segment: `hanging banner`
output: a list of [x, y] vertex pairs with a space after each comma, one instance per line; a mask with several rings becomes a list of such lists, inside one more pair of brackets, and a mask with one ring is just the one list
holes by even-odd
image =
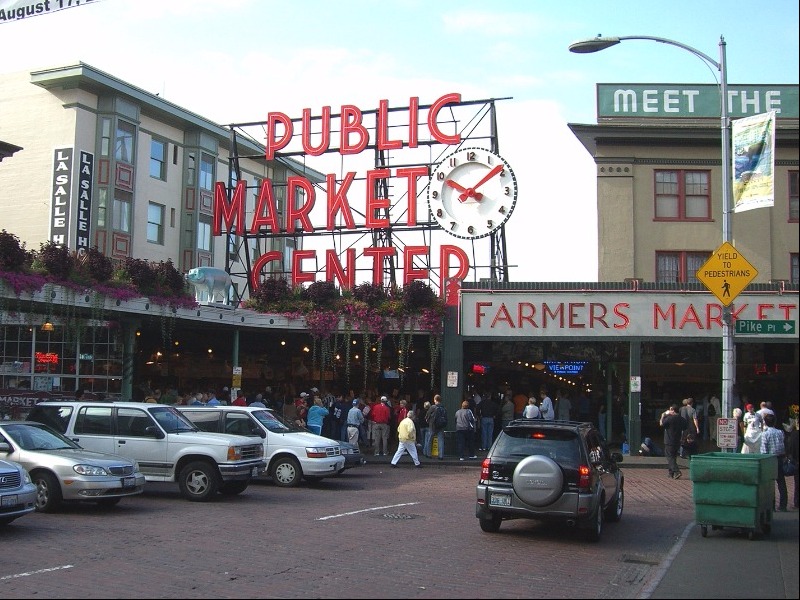
[[89, 4], [93, 2], [99, 2], [100, 0], [17, 0], [0, 0], [0, 24], [14, 21], [18, 21], [28, 18], [45, 14], [49, 14], [60, 10]]
[[741, 212], [763, 207], [770, 207], [774, 205], [774, 159], [775, 137], [775, 110], [770, 112], [735, 120], [732, 125], [732, 145], [734, 212]]

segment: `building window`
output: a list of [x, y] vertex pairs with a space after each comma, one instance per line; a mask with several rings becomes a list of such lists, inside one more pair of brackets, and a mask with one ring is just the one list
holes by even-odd
[[798, 177], [798, 171], [788, 171], [789, 179], [789, 222], [796, 222], [800, 219], [798, 201], [799, 190]]
[[800, 255], [797, 253], [790, 253], [790, 283], [795, 284], [800, 284], [800, 280], [799, 265], [798, 263]]
[[106, 227], [107, 211], [107, 203], [108, 189], [103, 187], [104, 188], [98, 188], [98, 196], [97, 219], [97, 226], [101, 228]]
[[213, 190], [214, 176], [214, 160], [212, 156], [202, 153], [200, 163], [200, 175], [199, 188], [210, 191]]
[[679, 252], [656, 252], [656, 283], [699, 283], [696, 273], [700, 268], [708, 259], [711, 253], [709, 252], [689, 252], [683, 251]]
[[167, 142], [155, 139], [151, 139], [150, 160], [150, 177], [166, 181]]
[[115, 154], [115, 160], [130, 164], [134, 164], [134, 144], [135, 126], [131, 123], [119, 119], [117, 123]]
[[131, 225], [130, 221], [132, 200], [132, 193], [116, 189], [115, 193], [112, 211], [112, 225], [113, 229], [121, 232], [130, 233], [131, 229]]
[[101, 121], [101, 143], [100, 152], [101, 156], [108, 157], [110, 153], [111, 139], [111, 119], [107, 118], [103, 118]]
[[211, 252], [211, 225], [210, 221], [204, 217], [200, 217], [198, 224], [197, 245], [198, 250]]
[[680, 221], [711, 220], [711, 204], [709, 182], [709, 171], [686, 171], [682, 170], [672, 171], [656, 170], [655, 175], [655, 220], [676, 220]]
[[164, 237], [164, 222], [165, 206], [154, 203], [149, 203], [148, 208], [147, 237], [147, 241], [149, 242], [163, 245]]

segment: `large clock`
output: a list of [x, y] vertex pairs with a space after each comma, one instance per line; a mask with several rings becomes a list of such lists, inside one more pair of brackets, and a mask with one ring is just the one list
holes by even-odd
[[483, 148], [463, 148], [444, 158], [431, 175], [428, 191], [428, 204], [433, 217], [447, 233], [458, 238], [473, 239], [488, 236], [502, 226], [512, 214], [517, 198], [517, 185], [515, 176], [509, 164], [499, 155]]

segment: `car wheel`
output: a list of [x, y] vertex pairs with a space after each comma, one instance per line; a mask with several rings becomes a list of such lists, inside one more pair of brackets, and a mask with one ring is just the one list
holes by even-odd
[[555, 501], [562, 495], [563, 485], [563, 473], [560, 466], [554, 461], [548, 457], [540, 455], [532, 455], [522, 459], [515, 469], [512, 480], [514, 491], [521, 500], [530, 505], [538, 507], [549, 505]]
[[232, 482], [224, 483], [219, 489], [219, 491], [222, 495], [229, 496], [237, 495], [241, 493], [246, 490], [249, 484], [249, 481], [234, 481]]
[[302, 472], [298, 461], [292, 457], [281, 457], [273, 463], [271, 471], [271, 476], [275, 484], [281, 487], [293, 487], [298, 485], [302, 476]]
[[121, 497], [114, 497], [112, 498], [105, 498], [98, 500], [97, 504], [102, 507], [112, 507], [117, 505], [121, 501]]
[[611, 503], [606, 509], [605, 518], [608, 522], [618, 522], [622, 515], [624, 507], [624, 488], [620, 487], [617, 493]]
[[595, 514], [591, 517], [587, 524], [586, 535], [586, 539], [591, 542], [598, 542], [601, 536], [603, 524], [603, 514], [602, 505], [598, 504]]
[[481, 526], [482, 531], [490, 533], [497, 533], [499, 530], [501, 525], [502, 519], [499, 515], [493, 515], [489, 518], [479, 518], [480, 528]]
[[197, 461], [189, 464], [183, 468], [179, 475], [178, 481], [181, 493], [187, 499], [191, 501], [206, 501], [211, 499], [217, 491], [219, 487], [219, 478], [215, 467], [205, 462]]
[[52, 512], [58, 508], [62, 501], [62, 494], [59, 482], [56, 477], [49, 473], [45, 472], [38, 472], [32, 475], [32, 479], [37, 488], [36, 503], [36, 511], [45, 513]]

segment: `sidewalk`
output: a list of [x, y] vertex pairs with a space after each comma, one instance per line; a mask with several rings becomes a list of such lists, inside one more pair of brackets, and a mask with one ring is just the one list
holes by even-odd
[[[709, 529], [707, 538], [703, 538], [699, 527], [694, 521], [688, 525], [671, 550], [659, 566], [655, 575], [641, 591], [639, 598], [789, 598], [796, 599], [800, 597], [800, 511], [791, 509], [787, 512], [774, 512], [771, 533], [751, 541], [746, 533], [733, 528]], [[478, 459], [460, 461], [458, 457], [445, 455], [443, 460], [425, 458], [419, 450], [420, 462], [427, 467], [480, 467], [487, 452], [478, 452]], [[624, 456], [620, 465], [623, 470], [634, 468], [667, 469], [665, 457], [646, 457], [635, 454]], [[372, 456], [367, 449], [364, 455], [368, 463], [388, 464], [394, 454], [394, 449], [386, 456]], [[689, 459], [679, 459], [678, 464], [684, 472], [684, 478], [689, 479]], [[410, 457], [405, 454], [398, 463], [406, 468], [412, 464]], [[789, 501], [791, 507], [793, 486], [791, 478], [787, 478]], [[718, 447], [709, 445], [703, 447], [703, 452], [719, 451]]]

